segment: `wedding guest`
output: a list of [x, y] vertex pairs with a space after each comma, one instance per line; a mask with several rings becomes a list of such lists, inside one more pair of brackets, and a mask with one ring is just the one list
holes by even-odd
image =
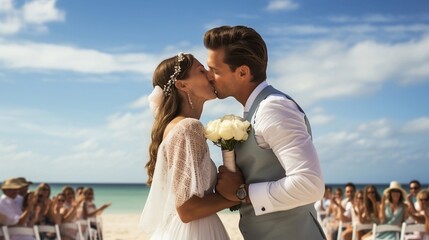
[[319, 201], [315, 202], [315, 208], [319, 217], [319, 220], [322, 224], [322, 222], [325, 218], [327, 216], [329, 207], [331, 203], [331, 201], [332, 187], [328, 186], [325, 186], [325, 192], [323, 198]]
[[[379, 222], [379, 216], [381, 197], [377, 190], [375, 186], [371, 184], [365, 186], [364, 191], [364, 210], [359, 216], [359, 221], [363, 224], [372, 224], [374, 223], [378, 224]], [[371, 231], [367, 230], [363, 230], [357, 232], [358, 239], [364, 238], [368, 236], [372, 236]]]
[[30, 211], [29, 216], [26, 222], [21, 225], [27, 227], [32, 227], [37, 224], [38, 224], [39, 217], [41, 213], [42, 207], [42, 203], [38, 202], [38, 198], [35, 192], [28, 192], [24, 195], [23, 199], [23, 203], [22, 210], [24, 211], [27, 209], [31, 210]]
[[[412, 204], [407, 205], [409, 206], [410, 216], [417, 222], [415, 223], [420, 223], [425, 225], [425, 232], [419, 233], [413, 233], [412, 235], [413, 239], [421, 239], [428, 240], [429, 238], [429, 189], [425, 189], [418, 192], [417, 196], [417, 200], [419, 204], [420, 208], [419, 210], [416, 210], [415, 206]], [[407, 238], [405, 239], [411, 239], [411, 235], [410, 238], [405, 237]]]
[[[60, 213], [62, 217], [61, 222], [65, 223], [69, 223], [74, 222], [77, 220], [77, 211], [79, 207], [83, 201], [84, 199], [82, 194], [81, 197], [77, 199], [75, 197], [75, 193], [74, 189], [70, 186], [64, 186], [62, 189], [62, 193], [65, 197], [65, 201], [60, 210]], [[68, 229], [60, 226], [61, 238], [65, 240], [74, 240], [77, 232], [77, 230]]]
[[351, 223], [346, 225], [346, 226], [342, 233], [341, 238], [343, 240], [351, 240], [352, 238], [353, 229], [353, 225], [362, 223], [360, 221], [360, 216], [364, 211], [364, 194], [362, 190], [357, 190], [354, 196], [354, 200], [351, 202], [347, 203], [346, 208], [347, 209], [351, 209], [351, 211], [346, 210], [342, 216], [347, 217], [346, 219], [340, 219], [342, 220], [346, 220], [351, 219]]
[[[397, 181], [391, 181], [389, 188], [385, 189], [381, 202], [380, 207], [379, 220], [379, 224], [385, 224], [396, 225], [401, 227], [403, 222], [408, 218], [408, 207], [405, 202], [406, 192]], [[383, 232], [375, 234], [376, 239], [383, 239], [396, 240], [397, 232]]]
[[50, 198], [51, 190], [50, 185], [46, 183], [40, 183], [36, 189], [35, 192], [35, 196], [37, 199], [37, 203], [41, 208], [41, 212], [39, 215], [39, 219], [37, 220], [37, 224], [41, 225], [45, 225], [50, 223], [48, 216], [49, 210], [53, 201]]
[[[84, 200], [80, 206], [82, 209], [78, 211], [78, 215], [77, 218], [86, 220], [92, 218], [94, 218], [102, 214], [104, 210], [108, 208], [111, 204], [112, 203], [108, 203], [104, 204], [98, 208], [96, 206], [94, 202], [94, 192], [93, 188], [89, 187], [83, 189], [82, 193], [84, 197]], [[101, 227], [96, 224], [96, 222], [91, 222], [90, 227], [95, 230], [99, 230], [98, 227]], [[103, 231], [98, 231], [101, 232]]]
[[331, 200], [331, 203], [328, 209], [328, 219], [327, 217], [324, 223], [324, 224], [326, 231], [326, 236], [328, 240], [332, 240], [337, 238], [339, 222], [340, 220], [340, 216], [343, 211], [341, 211], [342, 205], [341, 207], [341, 202], [343, 198], [343, 190], [340, 188], [335, 188], [333, 196]]
[[84, 200], [82, 206], [83, 206], [83, 210], [82, 219], [86, 219], [100, 215], [103, 211], [111, 205], [111, 203], [108, 203], [104, 204], [98, 208], [96, 206], [94, 202], [94, 192], [93, 188], [89, 187], [83, 189]]
[[344, 190], [345, 194], [345, 198], [342, 200], [341, 204], [344, 209], [346, 205], [346, 204], [353, 201], [355, 192], [356, 192], [356, 188], [355, 184], [349, 182], [345, 184]]
[[419, 201], [417, 201], [417, 196], [419, 192], [421, 189], [421, 183], [417, 180], [411, 180], [409, 183], [409, 193], [407, 196], [407, 201], [408, 199], [410, 204], [414, 204], [416, 209], [419, 209]]
[[[417, 199], [417, 195], [421, 189], [421, 183], [417, 180], [411, 180], [409, 183], [409, 192], [406, 197], [406, 199], [409, 205], [412, 204], [413, 204], [415, 209], [418, 211], [420, 210], [419, 200], [418, 202]], [[411, 224], [415, 223], [415, 222], [410, 213], [410, 215], [406, 221], [407, 224]]]
[[237, 144], [235, 148], [235, 154], [238, 171], [234, 172], [229, 171], [223, 166], [219, 167], [218, 181], [216, 187], [217, 192], [227, 199], [241, 202], [240, 212], [241, 216], [239, 226], [245, 239], [281, 239], [286, 236], [290, 239], [326, 239], [317, 218], [314, 203], [322, 198], [324, 191], [324, 182], [317, 153], [313, 143], [310, 124], [306, 114], [300, 106], [291, 97], [269, 85], [267, 81], [267, 74], [268, 52], [265, 42], [259, 33], [250, 27], [242, 26], [223, 26], [209, 29], [204, 36], [204, 44], [208, 51], [207, 64], [210, 70], [209, 75], [211, 82], [216, 89], [218, 98], [223, 99], [231, 96], [242, 105], [244, 118], [252, 124], [248, 140]]
[[25, 225], [28, 221], [30, 216], [34, 210], [35, 205], [34, 201], [29, 201], [25, 209], [23, 209], [16, 204], [15, 200], [18, 195], [19, 189], [25, 186], [21, 182], [14, 178], [12, 178], [4, 181], [1, 186], [3, 193], [0, 199], [0, 214], [3, 215], [3, 223], [8, 226], [17, 225], [21, 226]]

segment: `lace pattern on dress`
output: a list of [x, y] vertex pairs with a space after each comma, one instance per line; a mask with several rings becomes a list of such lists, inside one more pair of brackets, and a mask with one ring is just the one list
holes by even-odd
[[180, 206], [194, 195], [199, 197], [203, 197], [205, 192], [210, 186], [209, 178], [205, 177], [209, 175], [210, 168], [209, 161], [205, 160], [206, 156], [208, 159], [208, 148], [204, 134], [204, 129], [200, 121], [189, 119], [184, 119], [186, 122], [177, 129], [172, 137], [168, 139], [170, 147], [166, 148], [166, 152], [165, 152], [168, 163], [169, 170], [172, 174], [172, 190], [176, 195], [176, 207]]

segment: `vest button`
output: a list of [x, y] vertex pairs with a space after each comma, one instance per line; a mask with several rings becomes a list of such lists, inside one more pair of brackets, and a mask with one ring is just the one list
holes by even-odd
[[261, 210], [264, 211], [265, 211], [265, 207], [262, 207]]

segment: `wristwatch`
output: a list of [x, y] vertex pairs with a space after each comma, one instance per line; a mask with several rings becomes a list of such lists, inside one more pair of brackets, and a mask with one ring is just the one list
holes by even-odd
[[244, 184], [240, 185], [240, 186], [236, 192], [236, 195], [238, 198], [242, 203], [246, 203], [246, 198], [248, 194], [247, 193], [245, 186], [245, 184]]

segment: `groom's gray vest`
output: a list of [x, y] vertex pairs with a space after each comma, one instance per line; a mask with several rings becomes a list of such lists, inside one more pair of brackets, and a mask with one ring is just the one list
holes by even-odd
[[[245, 239], [265, 240], [266, 239], [314, 240], [325, 239], [323, 232], [317, 220], [314, 204], [310, 204], [298, 207], [293, 209], [265, 214], [256, 217], [254, 211], [252, 204], [243, 204], [240, 209], [240, 220], [239, 227]], [[285, 171], [271, 149], [263, 149], [258, 146], [255, 137], [255, 133], [252, 126], [247, 141], [237, 144], [235, 148], [236, 156], [236, 161], [242, 172], [246, 183], [253, 183], [275, 181], [285, 177]], [[275, 89], [271, 86], [268, 86], [257, 96], [246, 117], [246, 119], [250, 122], [261, 101], [272, 94], [279, 94], [284, 96], [293, 101], [289, 96]], [[310, 125], [305, 117], [308, 131], [311, 135]], [[299, 110], [303, 112], [301, 108], [297, 105]]]

